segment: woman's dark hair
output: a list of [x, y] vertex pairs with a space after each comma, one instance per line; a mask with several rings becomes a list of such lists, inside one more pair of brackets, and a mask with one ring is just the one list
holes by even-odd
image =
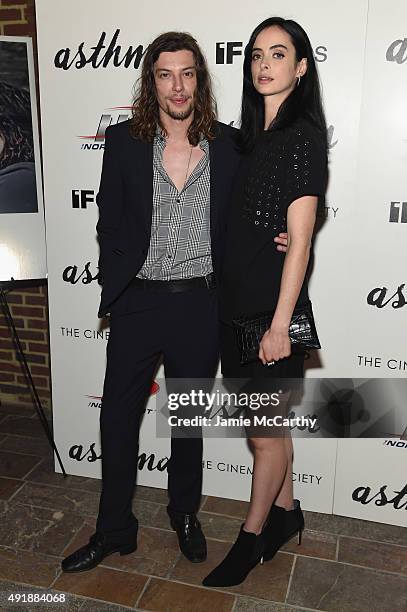
[[141, 76], [137, 84], [137, 89], [133, 102], [133, 117], [131, 123], [131, 131], [134, 136], [148, 142], [152, 142], [159, 122], [159, 113], [154, 76], [154, 65], [162, 52], [173, 52], [183, 50], [191, 51], [194, 57], [197, 77], [197, 88], [195, 96], [194, 116], [188, 131], [189, 142], [196, 147], [201, 138], [213, 139], [215, 134], [216, 104], [212, 91], [210, 75], [205, 58], [196, 41], [192, 36], [186, 33], [174, 32], [169, 32], [161, 35], [152, 42], [148, 47], [144, 57]]
[[2, 153], [0, 153], [0, 169], [19, 162], [30, 162], [34, 161], [33, 139], [31, 115], [30, 94], [25, 90], [14, 87], [4, 82], [0, 81], [0, 135], [4, 141], [4, 147]]
[[245, 49], [243, 69], [243, 85], [241, 115], [241, 145], [244, 150], [251, 150], [257, 137], [264, 129], [264, 103], [263, 96], [257, 92], [253, 84], [251, 71], [252, 51], [256, 38], [261, 31], [272, 26], [277, 26], [286, 32], [290, 37], [296, 51], [296, 58], [297, 62], [303, 58], [307, 58], [307, 71], [301, 79], [298, 87], [293, 90], [281, 105], [274, 120], [268, 128], [270, 130], [277, 130], [289, 126], [299, 117], [308, 119], [321, 133], [326, 141], [326, 123], [322, 104], [319, 80], [311, 44], [306, 32], [297, 22], [277, 17], [267, 19], [258, 25], [252, 33]]

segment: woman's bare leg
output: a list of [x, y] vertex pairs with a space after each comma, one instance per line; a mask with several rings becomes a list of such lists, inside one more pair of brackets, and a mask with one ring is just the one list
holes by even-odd
[[293, 447], [292, 440], [290, 432], [284, 439], [286, 444], [287, 466], [285, 477], [279, 492], [274, 501], [275, 505], [282, 507], [287, 510], [293, 509], [293, 481], [292, 477], [293, 457]]
[[[248, 437], [254, 456], [251, 495], [248, 513], [244, 527], [245, 531], [260, 534], [273, 502], [289, 511], [293, 508], [293, 490], [292, 471], [293, 449], [291, 434], [288, 428], [282, 428], [275, 437], [262, 438], [254, 437]], [[281, 416], [286, 417], [290, 394], [286, 393], [280, 399], [279, 412]]]
[[278, 438], [252, 438], [250, 441], [254, 455], [253, 472], [250, 505], [244, 528], [246, 531], [259, 534], [262, 529], [272, 504], [276, 498], [280, 490], [285, 479], [288, 465], [287, 453], [285, 439], [277, 437]]

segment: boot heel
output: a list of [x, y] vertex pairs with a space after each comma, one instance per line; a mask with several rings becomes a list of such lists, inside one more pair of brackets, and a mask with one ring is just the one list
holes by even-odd
[[302, 539], [302, 533], [303, 529], [299, 529], [298, 534], [298, 545], [301, 545]]
[[120, 556], [122, 556], [130, 554], [136, 551], [137, 547], [137, 543], [129, 545], [128, 545], [124, 547], [119, 550]]

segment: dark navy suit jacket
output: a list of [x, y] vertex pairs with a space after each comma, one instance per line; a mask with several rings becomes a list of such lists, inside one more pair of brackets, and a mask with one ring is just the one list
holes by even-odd
[[[129, 131], [130, 120], [108, 127], [105, 136], [105, 146], [100, 187], [96, 200], [99, 208], [99, 218], [97, 229], [100, 249], [99, 266], [99, 277], [102, 289], [99, 317], [105, 316], [107, 312], [113, 311], [119, 299], [141, 268], [146, 258], [150, 242], [153, 202], [153, 145], [134, 138]], [[217, 121], [216, 128], [217, 137], [209, 142], [210, 160], [210, 208], [212, 261], [215, 274], [219, 276], [226, 223], [226, 215], [230, 197], [230, 191], [239, 160], [239, 155], [236, 144], [238, 130]]]

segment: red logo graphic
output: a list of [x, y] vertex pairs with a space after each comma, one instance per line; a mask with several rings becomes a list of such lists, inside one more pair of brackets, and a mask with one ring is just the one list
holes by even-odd
[[[159, 384], [155, 381], [154, 381], [151, 386], [150, 391], [150, 396], [157, 394], [160, 388]], [[103, 396], [86, 395], [85, 397], [90, 398], [88, 399], [93, 400], [96, 402], [101, 402], [103, 398], [101, 397]]]
[[117, 113], [111, 114], [102, 114], [99, 123], [97, 130], [95, 135], [83, 135], [77, 137], [84, 140], [89, 140], [97, 142], [104, 141], [106, 129], [114, 122], [114, 115], [116, 115], [116, 119], [115, 123], [119, 123], [125, 121], [130, 118], [132, 106], [120, 106], [107, 109], [107, 110], [112, 111], [128, 111], [125, 113], [119, 113], [117, 116]]

